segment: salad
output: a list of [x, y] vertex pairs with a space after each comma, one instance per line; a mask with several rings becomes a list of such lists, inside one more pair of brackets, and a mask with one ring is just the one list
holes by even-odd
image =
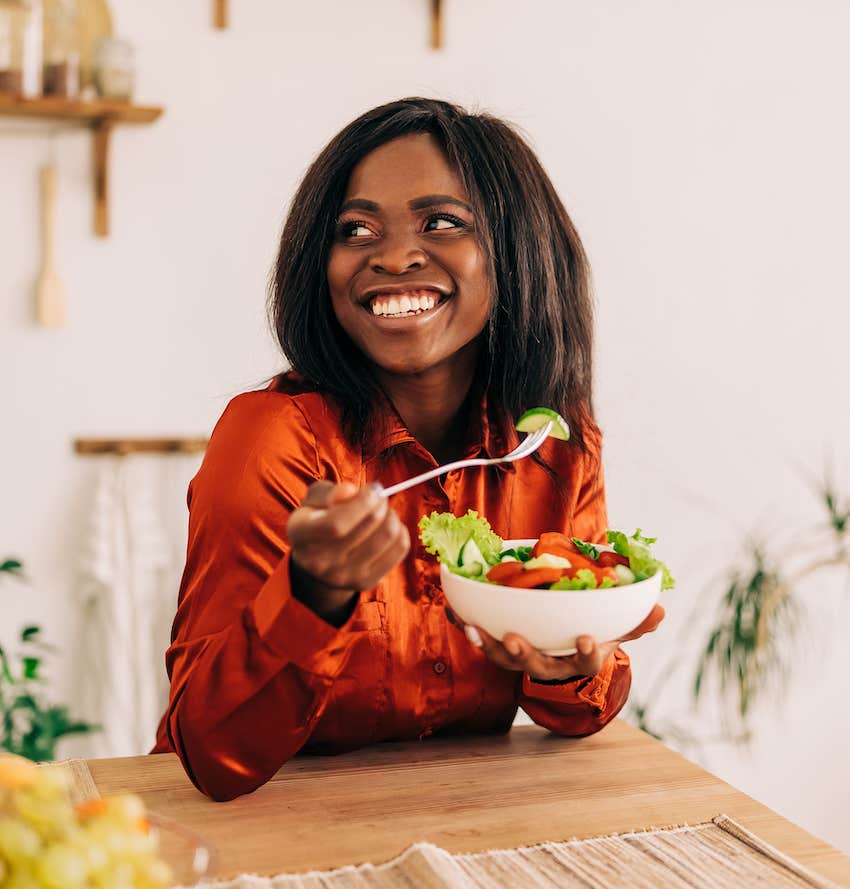
[[465, 515], [457, 517], [450, 513], [434, 513], [421, 519], [418, 525], [421, 539], [427, 551], [432, 554], [451, 572], [481, 582], [521, 588], [542, 588], [558, 590], [600, 589], [633, 584], [661, 572], [661, 590], [672, 589], [675, 582], [667, 566], [653, 555], [652, 548], [657, 539], [644, 536], [639, 529], [630, 535], [623, 531], [607, 530], [605, 544], [584, 541], [560, 532], [544, 532], [533, 546], [506, 547], [503, 540], [494, 532], [486, 519], [470, 509]]

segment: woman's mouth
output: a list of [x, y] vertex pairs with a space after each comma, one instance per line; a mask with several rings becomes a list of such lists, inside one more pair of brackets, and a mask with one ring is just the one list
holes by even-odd
[[385, 318], [406, 318], [425, 314], [433, 310], [450, 297], [435, 290], [427, 289], [412, 289], [401, 293], [383, 294], [379, 293], [372, 297], [364, 307], [375, 316]]

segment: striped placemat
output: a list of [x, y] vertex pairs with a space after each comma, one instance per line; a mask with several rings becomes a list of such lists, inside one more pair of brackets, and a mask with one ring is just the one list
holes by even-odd
[[331, 871], [269, 877], [246, 875], [212, 885], [219, 889], [422, 889], [614, 889], [798, 889], [802, 887], [839, 888], [795, 862], [722, 814], [708, 823], [569, 841], [473, 854], [451, 854], [429, 843], [415, 844], [387, 864], [351, 866]]
[[100, 794], [97, 788], [86, 761], [82, 759], [70, 759], [51, 763], [43, 763], [42, 765], [47, 767], [56, 766], [60, 767], [66, 771], [70, 778], [68, 794], [71, 802], [75, 805], [83, 801], [100, 798]]

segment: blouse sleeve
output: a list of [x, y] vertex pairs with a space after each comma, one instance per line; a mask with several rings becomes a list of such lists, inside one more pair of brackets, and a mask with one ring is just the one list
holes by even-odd
[[[599, 673], [592, 677], [583, 677], [564, 683], [536, 682], [526, 674], [523, 679], [519, 704], [534, 722], [558, 734], [572, 736], [586, 735], [600, 730], [621, 710], [627, 700], [631, 682], [630, 662], [626, 653], [618, 648], [603, 665]], [[604, 542], [607, 528], [607, 512], [601, 454], [601, 437], [596, 429], [590, 438], [588, 454], [583, 455], [581, 481], [574, 510], [572, 527], [568, 530], [574, 536], [593, 542]]]
[[189, 533], [187, 558], [167, 661], [171, 685], [170, 700], [163, 724], [168, 738], [194, 784], [213, 799], [227, 800], [257, 788], [302, 747], [322, 713], [335, 679], [346, 663], [349, 647], [364, 622], [355, 620], [360, 603], [342, 629], [332, 627], [294, 597], [290, 584], [290, 550], [285, 533], [286, 522], [314, 480], [329, 473], [327, 467], [320, 467], [315, 440], [308, 422], [291, 397], [273, 392], [251, 392], [232, 400], [214, 431], [202, 466], [189, 488]]

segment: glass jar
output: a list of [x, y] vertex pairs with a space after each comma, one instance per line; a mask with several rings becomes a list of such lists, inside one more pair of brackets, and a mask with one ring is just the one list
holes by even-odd
[[98, 42], [95, 52], [95, 81], [99, 95], [103, 98], [119, 101], [131, 101], [135, 85], [135, 51], [133, 45], [126, 40], [111, 37], [102, 39]]
[[44, 95], [62, 96], [68, 98], [76, 98], [80, 91], [80, 55], [77, 40], [77, 0], [44, 0], [43, 91]]
[[35, 97], [41, 94], [41, 69], [42, 25], [40, 0], [0, 0], [0, 93], [16, 97]]

